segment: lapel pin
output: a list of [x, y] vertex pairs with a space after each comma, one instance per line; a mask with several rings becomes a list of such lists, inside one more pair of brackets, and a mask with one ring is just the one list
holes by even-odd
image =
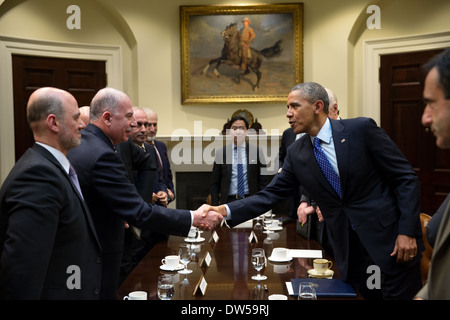
[[341, 140], [341, 143], [343, 143], [347, 140], [345, 138]]

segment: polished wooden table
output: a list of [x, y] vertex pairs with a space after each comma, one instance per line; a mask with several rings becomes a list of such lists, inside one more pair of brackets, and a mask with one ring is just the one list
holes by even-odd
[[[188, 266], [193, 272], [186, 275], [160, 269], [161, 261], [166, 255], [178, 255], [178, 247], [180, 243], [186, 243], [185, 237], [170, 236], [167, 242], [161, 242], [156, 245], [152, 249], [136, 267], [118, 289], [117, 298], [121, 299], [131, 291], [142, 290], [148, 292], [148, 300], [157, 300], [157, 279], [160, 274], [172, 274], [175, 278], [175, 294], [172, 300], [263, 300], [272, 294], [283, 294], [292, 299], [298, 299], [294, 296], [289, 296], [286, 285], [292, 278], [308, 278], [307, 270], [311, 269], [313, 258], [295, 258], [288, 262], [276, 263], [267, 260], [267, 266], [260, 272], [268, 278], [259, 282], [251, 279], [252, 276], [257, 274], [250, 261], [252, 248], [259, 247], [264, 248], [266, 252], [266, 258], [270, 256], [273, 248], [280, 247], [291, 249], [306, 249], [323, 250], [315, 240], [307, 240], [296, 233], [296, 222], [290, 222], [284, 225], [282, 230], [269, 234], [263, 233], [263, 229], [260, 225], [256, 225], [257, 221], [253, 221], [245, 228], [219, 226], [212, 231], [203, 232], [200, 236], [206, 240], [194, 244], [195, 256]], [[198, 287], [202, 276], [207, 285], [203, 293]], [[208, 251], [211, 259], [208, 267], [204, 263]], [[257, 237], [257, 242], [248, 240], [252, 232]], [[334, 278], [339, 278], [339, 273], [333, 263]], [[217, 242], [213, 240], [213, 235], [219, 236]], [[330, 259], [324, 252], [322, 257]]]

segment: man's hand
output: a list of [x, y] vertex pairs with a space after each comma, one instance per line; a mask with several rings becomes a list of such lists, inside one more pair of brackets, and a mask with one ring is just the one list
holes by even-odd
[[208, 211], [212, 211], [216, 212], [220, 214], [224, 217], [228, 216], [227, 215], [227, 211], [225, 206], [224, 205], [220, 205], [218, 206], [209, 206], [209, 207]]
[[312, 206], [308, 206], [307, 202], [301, 202], [297, 210], [298, 219], [299, 221], [302, 225], [306, 223], [307, 221], [308, 215], [315, 213], [314, 207]]
[[168, 197], [167, 193], [163, 191], [159, 191], [156, 195], [157, 199], [162, 206], [167, 207], [168, 203]]
[[210, 230], [214, 228], [222, 221], [223, 217], [223, 216], [216, 211], [211, 209], [212, 207], [208, 205], [204, 204], [194, 212], [194, 217], [193, 226], [197, 227], [200, 229], [205, 231]]
[[408, 262], [412, 260], [417, 254], [417, 242], [415, 238], [413, 237], [408, 236], [404, 235], [398, 235], [397, 239], [396, 240], [393, 252], [392, 251], [391, 256], [393, 256], [397, 255], [397, 262]]

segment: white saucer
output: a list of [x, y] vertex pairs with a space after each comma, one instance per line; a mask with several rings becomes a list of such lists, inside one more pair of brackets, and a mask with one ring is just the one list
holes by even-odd
[[172, 269], [165, 265], [161, 265], [160, 268], [161, 270], [168, 271], [175, 271], [180, 270], [184, 268], [184, 265], [183, 264], [179, 264], [176, 268]]
[[269, 261], [274, 262], [288, 262], [292, 260], [292, 257], [288, 257], [284, 259], [279, 259], [273, 258], [271, 255], [268, 259]]
[[201, 237], [197, 237], [199, 238], [196, 238], [192, 240], [188, 238], [185, 238], [184, 241], [192, 243], [196, 243], [205, 241], [205, 238]]
[[334, 276], [334, 271], [329, 269], [325, 273], [321, 274], [318, 274], [315, 269], [310, 269], [308, 270], [307, 271], [309, 275], [310, 276], [316, 278], [332, 278], [333, 274]]
[[283, 230], [283, 227], [281, 226], [277, 226], [279, 227], [264, 227], [264, 229], [272, 231], [279, 231]]

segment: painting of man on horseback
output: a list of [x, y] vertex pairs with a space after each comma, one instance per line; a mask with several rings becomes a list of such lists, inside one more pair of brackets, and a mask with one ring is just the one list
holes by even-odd
[[278, 40], [272, 47], [266, 48], [260, 51], [250, 46], [251, 42], [255, 39], [255, 34], [252, 28], [249, 27], [250, 21], [247, 17], [243, 19], [244, 27], [240, 33], [236, 23], [229, 24], [222, 33], [224, 44], [221, 56], [209, 61], [202, 71], [202, 74], [205, 74], [209, 68], [215, 65], [214, 72], [217, 77], [221, 76], [218, 69], [222, 62], [227, 61], [239, 66], [242, 71], [234, 80], [240, 85], [241, 78], [253, 71], [257, 77], [256, 83], [252, 84], [252, 89], [254, 90], [258, 89], [262, 74], [260, 70], [259, 70], [263, 61], [263, 56], [270, 58], [277, 56], [282, 53], [281, 40]]
[[[279, 14], [257, 14], [253, 12], [250, 14], [205, 14], [190, 16], [188, 22], [189, 32], [183, 33], [182, 27], [182, 40], [186, 40], [187, 46], [182, 45], [182, 83], [183, 103], [189, 95], [188, 103], [196, 101], [228, 102], [231, 97], [237, 101], [242, 99], [254, 101], [285, 101], [285, 94], [292, 85], [302, 80], [302, 58], [298, 58], [302, 48], [299, 44], [299, 35], [298, 28], [299, 16], [284, 12]], [[212, 8], [207, 7], [208, 13]]]

